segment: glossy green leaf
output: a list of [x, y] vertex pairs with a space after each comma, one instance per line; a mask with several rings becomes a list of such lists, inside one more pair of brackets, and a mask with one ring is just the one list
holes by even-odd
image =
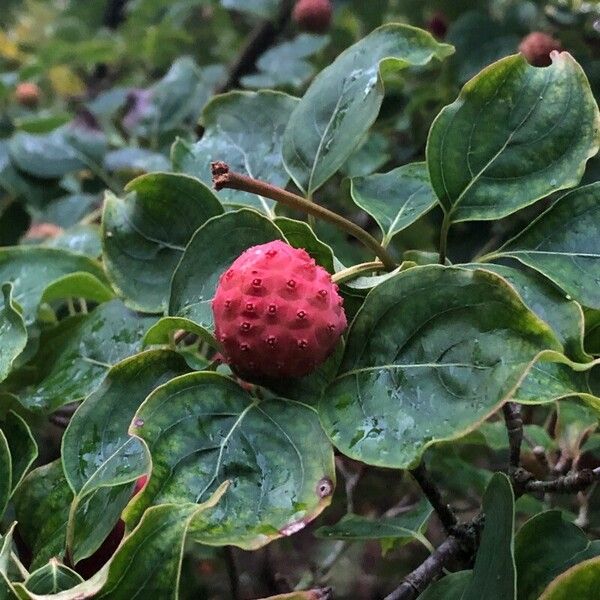
[[[314, 73], [314, 66], [306, 59], [323, 49], [328, 43], [329, 37], [305, 33], [301, 33], [291, 40], [285, 41], [270, 48], [260, 56], [256, 63], [257, 72], [246, 75], [241, 78], [242, 85], [247, 88], [260, 89], [288, 86], [294, 89], [300, 88]], [[266, 0], [272, 2], [277, 0]]]
[[460, 600], [516, 600], [516, 572], [514, 554], [514, 496], [511, 483], [503, 473], [496, 473], [492, 478], [485, 492], [482, 503], [485, 516], [485, 523], [475, 561], [472, 578]]
[[472, 571], [458, 571], [460, 572], [451, 573], [445, 576], [440, 580], [432, 584], [423, 594], [419, 595], [418, 600], [461, 600], [463, 594], [472, 577]]
[[600, 355], [600, 310], [590, 310], [585, 311], [585, 339], [584, 343], [587, 351], [594, 355]]
[[305, 222], [292, 219], [285, 217], [275, 217], [274, 222], [284, 235], [287, 242], [293, 247], [305, 249], [308, 253], [317, 263], [325, 268], [330, 273], [335, 273], [335, 259], [332, 248], [318, 238], [311, 227]]
[[10, 450], [4, 431], [0, 430], [0, 518], [3, 516], [13, 489], [12, 480], [12, 462]]
[[584, 318], [580, 305], [574, 301], [566, 297], [550, 283], [535, 272], [530, 270], [520, 270], [513, 267], [488, 263], [474, 263], [460, 266], [471, 268], [486, 269], [502, 277], [515, 288], [528, 308], [549, 325], [560, 340], [567, 355], [574, 360], [586, 362], [592, 358], [586, 353], [583, 347]]
[[83, 582], [83, 580], [80, 575], [71, 569], [60, 563], [55, 559], [51, 559], [48, 564], [31, 573], [24, 585], [29, 592], [40, 595], [45, 594], [55, 594], [70, 589]]
[[390, 145], [390, 140], [382, 133], [371, 131], [355, 149], [341, 168], [341, 172], [348, 177], [353, 178], [362, 178], [371, 175], [381, 168], [392, 158]]
[[274, 539], [299, 531], [330, 503], [335, 479], [332, 448], [322, 431], [315, 410], [299, 403], [275, 398], [263, 401], [251, 396], [232, 380], [214, 373], [199, 372], [177, 378], [159, 388], [148, 397], [135, 416], [130, 431], [145, 441], [152, 457], [152, 472], [148, 484], [127, 509], [124, 520], [130, 525], [137, 522], [145, 509], [152, 504], [201, 502], [210, 496], [220, 483], [230, 479], [231, 485], [224, 499], [206, 520], [198, 520], [192, 529], [192, 537], [202, 543], [213, 545], [233, 544], [246, 549], [257, 548]]
[[527, 404], [542, 404], [570, 397], [578, 397], [600, 412], [600, 360], [583, 364], [570, 362], [564, 355], [556, 353], [548, 353], [535, 363], [513, 396], [514, 401]]
[[80, 224], [67, 229], [55, 237], [48, 240], [44, 245], [48, 247], [57, 248], [61, 248], [76, 253], [83, 254], [95, 259], [100, 257], [101, 253], [101, 243], [100, 228], [96, 225], [90, 225]]
[[3, 284], [2, 289], [3, 298], [0, 307], [0, 343], [2, 350], [0, 357], [0, 381], [4, 380], [10, 372], [14, 361], [21, 353], [25, 347], [27, 340], [27, 334], [26, 327], [20, 312], [14, 304], [12, 298], [12, 290], [13, 288], [11, 284]]
[[58, 596], [32, 595], [32, 600], [80, 600], [84, 598], [91, 598], [109, 600], [131, 600], [133, 591], [141, 597], [152, 597], [162, 600], [178, 600], [182, 559], [190, 525], [205, 511], [211, 511], [221, 498], [228, 485], [224, 483], [205, 504], [170, 504], [152, 507], [144, 514], [140, 523], [125, 539], [109, 563], [91, 579]]
[[136, 412], [149, 393], [158, 386], [187, 371], [185, 362], [177, 353], [167, 350], [151, 350], [126, 359], [114, 366], [107, 374], [101, 386], [83, 402], [73, 416], [62, 438], [62, 462], [66, 478], [72, 490], [81, 498], [100, 486], [112, 486], [133, 481], [150, 469], [145, 449], [140, 440], [128, 435], [128, 428]]
[[[287, 184], [289, 177], [282, 164], [281, 150], [283, 131], [298, 100], [282, 93], [267, 90], [258, 92], [233, 92], [215, 97], [205, 107], [202, 119], [205, 129], [202, 139], [192, 146], [181, 139], [174, 144], [172, 154], [174, 169], [194, 176], [211, 185], [212, 179], [210, 163], [221, 160], [227, 162], [234, 171], [283, 187]], [[272, 216], [273, 201], [245, 192], [224, 189], [217, 194], [225, 204], [250, 205]]]
[[130, 193], [122, 199], [108, 192], [105, 202], [102, 222], [104, 263], [109, 277], [128, 305], [137, 310], [159, 313], [165, 310], [168, 299], [170, 280], [187, 244], [196, 230], [212, 217], [223, 213], [223, 209], [216, 197], [203, 183], [194, 178], [182, 174], [152, 173], [138, 178], [129, 183], [126, 189]]
[[600, 554], [600, 545], [598, 541], [591, 542], [580, 528], [565, 519], [564, 514], [557, 510], [553, 510], [536, 515], [524, 524], [515, 536], [515, 558], [517, 570], [517, 580], [518, 600], [537, 600], [544, 589], [553, 579], [574, 565]]
[[[33, 470], [26, 476], [14, 497], [16, 516], [19, 523], [19, 531], [33, 555], [32, 570], [43, 566], [53, 557], [64, 557], [65, 550], [67, 527], [73, 494], [65, 478], [60, 460], [58, 460]], [[76, 506], [74, 513], [73, 557], [76, 562], [93, 554], [111, 531], [130, 498], [133, 486], [126, 485], [114, 487], [97, 489]]]
[[552, 66], [542, 68], [531, 67], [522, 55], [510, 56], [489, 66], [466, 84], [457, 100], [442, 110], [431, 127], [426, 152], [431, 181], [449, 222], [495, 219], [508, 215], [558, 190], [576, 186], [582, 177], [587, 159], [595, 155], [599, 148], [600, 115], [584, 72], [569, 53], [554, 54]]
[[369, 464], [402, 469], [414, 465], [427, 447], [438, 441], [457, 438], [472, 430], [509, 398], [539, 354], [546, 349], [560, 350], [560, 344], [547, 326], [525, 307], [513, 289], [502, 279], [490, 272], [432, 265], [408, 269], [383, 282], [370, 292], [352, 324], [340, 373], [321, 400], [319, 410], [324, 428], [336, 446], [346, 455]]
[[11, 493], [12, 495], [23, 479], [38, 456], [38, 449], [37, 444], [28, 425], [23, 418], [13, 411], [9, 411], [4, 420], [0, 423], [0, 427], [5, 437], [10, 452], [11, 460]]
[[141, 148], [126, 147], [109, 152], [104, 158], [104, 166], [108, 171], [127, 172], [146, 172], [167, 171], [170, 167], [170, 161], [162, 154]]
[[177, 331], [180, 330], [195, 334], [210, 346], [214, 348], [218, 348], [218, 344], [213, 335], [206, 329], [200, 326], [188, 319], [180, 317], [164, 317], [149, 329], [144, 337], [143, 342], [145, 346], [154, 345], [164, 345], [172, 342], [171, 336]]
[[430, 545], [424, 537], [424, 531], [433, 510], [427, 501], [422, 501], [414, 508], [409, 511], [394, 517], [382, 517], [374, 519], [354, 514], [347, 514], [336, 524], [329, 526], [323, 526], [314, 531], [317, 537], [326, 539], [349, 540], [379, 540], [387, 546], [405, 544], [413, 540], [424, 541], [426, 546]]
[[315, 78], [299, 104], [292, 114], [284, 134], [283, 155], [286, 167], [297, 185], [310, 196], [342, 166], [355, 149], [377, 117], [384, 95], [383, 78], [386, 74], [411, 66], [424, 66], [434, 58], [442, 59], [454, 52], [451, 46], [439, 43], [427, 32], [407, 25], [389, 24], [379, 28], [349, 48]]
[[7, 530], [5, 531], [1, 537], [0, 556], [0, 573], [6, 576], [8, 572], [12, 558], [11, 559], [11, 554], [13, 551], [13, 542], [14, 544], [13, 535], [17, 523], [13, 522]]
[[539, 600], [572, 600], [576, 598], [578, 600], [594, 600], [597, 596], [597, 592], [600, 587], [600, 557], [596, 557], [580, 563], [572, 567], [567, 571], [558, 577], [550, 584], [539, 598]]
[[509, 256], [537, 270], [563, 290], [573, 299], [585, 305], [596, 309], [600, 308], [600, 248], [598, 242], [600, 235], [600, 182], [579, 188], [565, 195], [519, 234], [489, 257]]
[[383, 245], [387, 245], [395, 235], [413, 223], [437, 204], [437, 199], [430, 183], [426, 163], [412, 163], [398, 168], [384, 174], [377, 174], [352, 179], [352, 186], [351, 191], [354, 202], [374, 218], [383, 233]]
[[81, 400], [97, 388], [113, 365], [140, 350], [145, 332], [155, 321], [155, 317], [143, 317], [129, 310], [117, 299], [99, 306], [90, 313], [65, 320], [41, 338], [40, 349], [34, 360], [38, 370], [38, 379], [18, 393], [21, 403], [30, 410], [53, 411], [65, 404]]
[[[56, 282], [53, 293], [49, 295], [48, 300], [60, 297], [79, 296], [98, 301], [104, 301], [113, 296], [105, 284], [106, 279], [100, 264], [87, 257], [69, 252], [65, 250], [35, 246], [19, 246], [0, 249], [0, 283], [13, 283], [13, 299], [23, 310], [23, 316], [27, 325], [33, 322], [40, 302], [45, 291], [50, 285]], [[95, 285], [89, 285], [94, 277]], [[86, 274], [80, 278], [79, 273]]]
[[169, 315], [187, 318], [208, 329], [212, 329], [213, 319], [211, 304], [220, 276], [242, 252], [250, 247], [283, 238], [280, 230], [269, 220], [253, 210], [242, 209], [211, 219], [195, 233], [187, 247], [182, 258], [173, 275], [169, 308]]
[[18, 133], [10, 141], [10, 150], [11, 158], [20, 169], [31, 175], [41, 178], [58, 178], [69, 172], [83, 169], [85, 165], [76, 149], [71, 146], [65, 138], [64, 129], [59, 129], [47, 134], [37, 135], [26, 133]]

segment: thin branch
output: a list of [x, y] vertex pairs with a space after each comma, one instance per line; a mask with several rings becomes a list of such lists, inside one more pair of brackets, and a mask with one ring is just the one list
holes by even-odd
[[372, 261], [374, 262], [361, 263], [337, 272], [332, 277], [332, 281], [339, 284], [353, 279], [362, 275], [379, 271], [385, 270], [383, 263], [379, 261]]
[[240, 79], [245, 75], [255, 70], [257, 61], [275, 42], [290, 20], [295, 0], [282, 0], [279, 13], [274, 21], [267, 20], [259, 24], [250, 33], [245, 45], [229, 68], [227, 80], [217, 89], [217, 93], [223, 93], [231, 90], [239, 86]]
[[451, 534], [458, 523], [458, 520], [452, 509], [448, 504], [444, 502], [441, 492], [431, 478], [423, 462], [417, 467], [410, 472], [417, 482], [438, 516], [447, 533]]
[[228, 164], [220, 162], [212, 162], [212, 171], [213, 183], [216, 190], [227, 189], [236, 189], [266, 197], [292, 208], [299, 210], [334, 224], [357, 239], [378, 256], [387, 270], [393, 270], [397, 265], [386, 249], [382, 247], [376, 239], [359, 226], [339, 215], [319, 205], [293, 193], [268, 183], [231, 171]]
[[537, 480], [530, 473], [523, 469], [518, 469], [513, 475], [513, 479], [518, 489], [523, 492], [560, 493], [574, 493], [582, 491], [589, 487], [594, 483], [600, 480], [600, 467], [595, 469], [584, 469], [574, 472], [568, 474], [549, 481]]
[[439, 264], [445, 265], [446, 261], [447, 253], [447, 246], [449, 230], [451, 225], [450, 219], [447, 213], [445, 211], [442, 225], [440, 234], [439, 253]]
[[510, 454], [510, 465], [511, 469], [518, 469], [520, 465], [521, 446], [523, 439], [523, 422], [520, 405], [512, 402], [508, 402], [503, 405], [503, 411], [508, 435]]
[[480, 514], [471, 523], [461, 526], [455, 534], [448, 536], [444, 542], [418, 567], [405, 577], [400, 586], [387, 596], [384, 600], [414, 600], [435, 580], [441, 575], [444, 569], [457, 560], [465, 563], [469, 561], [477, 548], [480, 532], [483, 526], [483, 518]]

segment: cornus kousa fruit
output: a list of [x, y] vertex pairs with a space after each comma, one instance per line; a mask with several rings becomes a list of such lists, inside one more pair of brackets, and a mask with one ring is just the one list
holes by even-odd
[[293, 19], [300, 28], [306, 31], [316, 33], [323, 33], [329, 28], [332, 15], [332, 6], [330, 0], [298, 0], [295, 5], [293, 13]]
[[342, 299], [328, 272], [315, 264], [305, 250], [294, 248], [280, 240], [250, 248], [237, 258], [220, 279], [212, 305], [215, 321], [217, 338], [221, 343], [224, 357], [234, 372], [244, 379], [257, 381], [279, 378], [297, 378], [309, 374], [331, 354], [347, 325]]
[[18, 103], [27, 107], [36, 107], [40, 98], [40, 90], [37, 84], [30, 82], [23, 82], [18, 84], [15, 91], [15, 97]]
[[550, 53], [553, 51], [560, 51], [562, 48], [560, 41], [545, 33], [541, 32], [533, 32], [524, 37], [519, 45], [519, 50], [531, 65], [541, 67], [551, 65], [551, 60]]

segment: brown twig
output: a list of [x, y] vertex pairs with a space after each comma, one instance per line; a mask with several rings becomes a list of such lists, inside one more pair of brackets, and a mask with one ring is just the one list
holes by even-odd
[[595, 469], [584, 469], [547, 481], [535, 479], [529, 472], [524, 469], [517, 469], [513, 475], [513, 481], [514, 481], [518, 492], [547, 493], [575, 493], [584, 490], [596, 482], [600, 480], [600, 467]]
[[469, 524], [457, 526], [455, 533], [447, 537], [445, 541], [417, 568], [405, 577], [401, 585], [385, 598], [385, 600], [414, 600], [436, 579], [440, 576], [445, 568], [457, 560], [467, 564], [475, 552], [479, 542], [479, 537], [484, 521], [482, 515], [478, 515]]
[[442, 495], [440, 491], [431, 478], [423, 462], [417, 467], [410, 472], [417, 482], [438, 516], [444, 528], [448, 534], [452, 534], [454, 529], [458, 523], [458, 520], [452, 509], [448, 504], [444, 502]]
[[231, 171], [227, 163], [219, 161], [211, 163], [213, 183], [216, 190], [227, 189], [234, 189], [256, 194], [260, 196], [269, 198], [291, 208], [299, 210], [329, 222], [339, 227], [360, 241], [366, 247], [376, 254], [387, 270], [393, 270], [397, 265], [386, 249], [381, 246], [378, 241], [365, 230], [336, 213], [291, 192], [268, 183]]
[[217, 93], [223, 93], [231, 90], [239, 86], [240, 79], [245, 75], [254, 71], [256, 67], [256, 63], [260, 56], [272, 46], [289, 21], [293, 10], [294, 0], [282, 0], [280, 10], [275, 20], [266, 20], [259, 24], [251, 31], [245, 44], [238, 55], [229, 68], [227, 80], [217, 89]]
[[511, 470], [518, 469], [520, 465], [521, 446], [523, 439], [523, 422], [520, 405], [512, 402], [508, 402], [503, 405], [503, 411], [508, 435], [510, 454], [509, 462]]

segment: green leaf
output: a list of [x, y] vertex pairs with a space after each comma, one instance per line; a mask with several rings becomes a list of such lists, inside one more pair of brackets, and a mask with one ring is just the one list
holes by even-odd
[[[61, 249], [47, 248], [36, 246], [19, 246], [0, 249], [0, 283], [13, 283], [13, 299], [23, 310], [23, 316], [27, 326], [33, 322], [40, 302], [45, 291], [51, 284], [56, 283], [50, 295], [44, 299], [49, 300], [69, 296], [79, 296], [101, 302], [111, 298], [112, 294], [105, 284], [106, 279], [100, 264], [90, 258]], [[96, 285], [90, 286], [91, 281]]]
[[167, 171], [170, 167], [170, 161], [162, 154], [141, 148], [125, 147], [107, 153], [104, 159], [104, 165], [105, 169], [111, 172], [146, 172]]
[[590, 542], [584, 532], [574, 524], [566, 520], [564, 514], [556, 509], [536, 515], [524, 524], [518, 532], [515, 539], [515, 558], [517, 570], [517, 578], [518, 600], [536, 600], [548, 584], [556, 577], [574, 565], [600, 554], [600, 542]]
[[[172, 155], [174, 169], [198, 177], [208, 185], [212, 185], [211, 162], [222, 160], [227, 162], [233, 170], [284, 188], [289, 179], [282, 162], [281, 150], [283, 131], [298, 100], [283, 93], [266, 90], [258, 92], [233, 92], [215, 97], [204, 109], [202, 120], [205, 130], [202, 139], [192, 146], [179, 139], [173, 146]], [[274, 202], [245, 192], [224, 189], [217, 194], [225, 204], [252, 206], [272, 216]]]
[[126, 189], [129, 193], [124, 199], [107, 192], [103, 215], [103, 256], [108, 275], [114, 286], [132, 308], [147, 312], [164, 312], [168, 299], [170, 280], [187, 244], [196, 230], [212, 217], [223, 213], [223, 209], [216, 197], [201, 181], [185, 175], [164, 173], [152, 173], [138, 178], [129, 183]]
[[516, 572], [514, 554], [514, 496], [511, 483], [503, 473], [496, 473], [490, 480], [482, 501], [485, 518], [485, 524], [475, 562], [472, 578], [460, 600], [516, 600]]
[[241, 209], [211, 219], [195, 233], [187, 247], [172, 279], [169, 315], [185, 317], [208, 329], [213, 328], [213, 318], [211, 304], [220, 276], [242, 252], [250, 247], [283, 238], [280, 230], [268, 219], [253, 210]]
[[0, 518], [2, 518], [4, 514], [13, 489], [12, 480], [12, 463], [10, 449], [4, 432], [0, 429]]
[[31, 595], [32, 600], [78, 600], [85, 598], [120, 600], [132, 600], [132, 590], [142, 598], [153, 597], [162, 600], [177, 600], [179, 596], [179, 584], [183, 556], [190, 526], [204, 511], [211, 511], [222, 496], [228, 485], [224, 483], [206, 503], [198, 505], [189, 503], [177, 505], [169, 504], [150, 508], [144, 515], [140, 523], [133, 532], [126, 537], [109, 563], [91, 579], [76, 586], [67, 593], [57, 596]]
[[581, 187], [565, 195], [514, 238], [488, 257], [512, 257], [540, 272], [568, 294], [570, 299], [574, 299], [591, 308], [600, 309], [600, 249], [598, 243], [600, 232], [600, 182]]
[[212, 348], [218, 349], [219, 345], [212, 334], [206, 329], [198, 325], [189, 319], [178, 317], [164, 317], [149, 329], [144, 337], [143, 342], [144, 346], [153, 345], [163, 345], [171, 343], [171, 334], [178, 330], [182, 330], [195, 334], [205, 342]]
[[[293, 39], [269, 48], [256, 62], [257, 72], [242, 77], [241, 82], [244, 87], [257, 89], [264, 88], [272, 88], [286, 86], [296, 89], [300, 88], [314, 73], [314, 66], [305, 59], [322, 50], [329, 43], [329, 38], [325, 36], [301, 33]], [[274, 3], [276, 0], [267, 0]]]
[[40, 595], [45, 594], [56, 594], [60, 592], [68, 590], [83, 582], [83, 580], [80, 575], [71, 569], [60, 563], [55, 559], [51, 559], [49, 563], [30, 574], [24, 585], [29, 592]]
[[341, 172], [348, 177], [353, 178], [361, 178], [372, 174], [376, 171], [381, 168], [392, 158], [390, 150], [390, 139], [381, 133], [371, 131], [352, 153], [341, 168]]
[[513, 399], [518, 402], [528, 404], [541, 404], [551, 402], [570, 397], [578, 397], [595, 409], [600, 411], [600, 360], [584, 364], [574, 363], [561, 354], [557, 353], [547, 353], [534, 364], [521, 384], [514, 394]]
[[554, 54], [552, 66], [542, 68], [531, 67], [522, 55], [510, 56], [491, 65], [466, 84], [457, 100], [442, 110], [431, 127], [426, 152], [431, 181], [449, 222], [497, 219], [512, 213], [558, 190], [576, 186], [582, 177], [587, 159], [595, 155], [599, 147], [600, 114], [584, 72], [569, 53]]
[[596, 557], [578, 564], [556, 578], [546, 589], [538, 600], [572, 600], [576, 598], [578, 600], [594, 600], [597, 595], [597, 591], [600, 586], [600, 557]]
[[10, 453], [11, 461], [11, 494], [13, 494], [23, 479], [38, 456], [38, 448], [35, 440], [29, 427], [22, 417], [13, 411], [9, 411], [1, 425]]
[[584, 319], [582, 310], [579, 304], [567, 298], [549, 282], [532, 270], [520, 270], [513, 267], [488, 263], [474, 263], [460, 266], [471, 268], [486, 269], [502, 277], [515, 288], [528, 308], [551, 327], [561, 342], [566, 353], [570, 358], [582, 362], [588, 362], [591, 358], [585, 351], [583, 347], [583, 339]]
[[52, 412], [64, 404], [81, 400], [98, 387], [111, 367], [121, 360], [141, 350], [142, 339], [147, 329], [155, 322], [156, 318], [139, 316], [128, 309], [117, 299], [97, 307], [90, 314], [67, 319], [43, 336], [34, 363], [39, 370], [39, 376], [34, 383], [18, 393], [21, 402], [27, 409]]
[[83, 224], [76, 225], [67, 229], [55, 237], [48, 240], [44, 245], [54, 248], [61, 248], [72, 252], [86, 255], [92, 258], [99, 258], [101, 254], [101, 243], [100, 228], [96, 225], [88, 225]]
[[407, 25], [389, 24], [377, 29], [344, 52], [315, 78], [300, 102], [292, 114], [284, 134], [283, 155], [286, 168], [298, 186], [310, 196], [342, 166], [358, 145], [377, 117], [384, 95], [383, 76], [410, 66], [424, 66], [434, 58], [442, 59], [454, 52], [451, 46], [439, 43], [427, 32]]
[[346, 514], [337, 524], [330, 526], [322, 526], [315, 531], [316, 537], [327, 539], [348, 540], [379, 540], [387, 546], [393, 543], [394, 547], [405, 544], [413, 540], [424, 541], [427, 547], [430, 543], [425, 539], [423, 534], [433, 510], [427, 501], [423, 500], [413, 509], [396, 517], [381, 517], [376, 520], [355, 514]]
[[11, 159], [20, 170], [36, 178], [45, 179], [59, 178], [69, 173], [100, 164], [107, 149], [107, 142], [103, 133], [68, 124], [47, 134], [37, 135], [20, 132], [14, 135], [9, 143], [9, 151]]
[[65, 476], [73, 492], [81, 498], [98, 488], [133, 482], [138, 477], [149, 470], [148, 458], [144, 447], [140, 440], [128, 435], [128, 428], [137, 410], [149, 393], [158, 386], [187, 371], [185, 361], [177, 353], [167, 350], [151, 350], [126, 359], [115, 365], [107, 374], [101, 386], [83, 402], [73, 416], [63, 436], [61, 454]]
[[472, 571], [466, 570], [448, 574], [440, 580], [432, 584], [423, 594], [419, 595], [418, 600], [461, 600], [463, 594], [472, 576]]
[[335, 477], [332, 448], [323, 433], [314, 410], [300, 403], [275, 398], [263, 401], [251, 396], [230, 379], [214, 373], [198, 372], [176, 378], [153, 392], [140, 408], [133, 420], [130, 432], [144, 440], [152, 456], [152, 472], [148, 484], [127, 509], [124, 520], [130, 525], [135, 523], [147, 507], [153, 504], [201, 502], [210, 496], [222, 481], [231, 480], [231, 486], [224, 501], [207, 518], [194, 524], [192, 535], [199, 542], [211, 545], [231, 544], [247, 549], [257, 548], [276, 538], [295, 533], [313, 519], [330, 503]]
[[383, 245], [387, 246], [395, 234], [403, 230], [429, 211], [437, 204], [437, 199], [430, 183], [426, 163], [412, 163], [398, 168], [386, 173], [354, 178], [351, 181], [351, 192], [354, 202], [375, 219], [383, 234]]
[[287, 242], [293, 247], [305, 249], [308, 253], [317, 263], [325, 268], [330, 273], [335, 273], [335, 259], [332, 248], [318, 238], [311, 227], [305, 222], [292, 219], [285, 217], [277, 217], [273, 220], [276, 225], [283, 233]]
[[[33, 556], [32, 568], [36, 569], [44, 565], [54, 556], [62, 557], [65, 552], [66, 537], [73, 494], [65, 478], [60, 459], [31, 471], [16, 492], [14, 499], [16, 517], [19, 523], [19, 531]], [[77, 562], [93, 554], [106, 538], [116, 523], [123, 509], [129, 500], [133, 485], [127, 485], [97, 489], [74, 508], [73, 539], [73, 559]]]
[[0, 309], [0, 343], [2, 350], [0, 357], [0, 381], [3, 381], [11, 371], [14, 360], [19, 356], [25, 347], [27, 340], [27, 333], [24, 321], [20, 313], [15, 306], [12, 299], [12, 294], [13, 286], [10, 284], [3, 284], [2, 289], [3, 300]]
[[60, 128], [47, 134], [37, 135], [22, 132], [17, 134], [10, 140], [9, 149], [11, 158], [19, 169], [35, 177], [44, 178], [58, 178], [70, 172], [79, 170], [85, 167], [78, 152], [65, 138], [64, 128]]
[[560, 344], [548, 327], [524, 306], [515, 292], [504, 280], [490, 272], [432, 265], [412, 268], [384, 281], [370, 292], [352, 325], [347, 341], [345, 355], [338, 377], [320, 401], [319, 410], [324, 428], [334, 443], [344, 454], [368, 464], [396, 468], [406, 468], [416, 464], [426, 448], [438, 441], [454, 439], [472, 430], [509, 398], [539, 354], [546, 349], [560, 349]]

